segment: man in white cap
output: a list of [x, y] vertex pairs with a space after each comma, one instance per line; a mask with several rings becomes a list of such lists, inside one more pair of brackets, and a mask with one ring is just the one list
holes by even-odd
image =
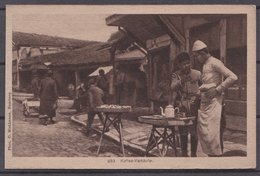
[[[223, 99], [222, 92], [229, 87], [238, 79], [236, 75], [231, 71], [219, 60], [210, 55], [207, 45], [201, 41], [198, 40], [194, 42], [192, 50], [196, 59], [203, 65], [202, 72], [202, 86], [200, 87], [201, 95], [201, 104], [200, 109], [198, 113], [198, 120], [197, 124], [198, 138], [202, 148], [203, 152], [210, 156], [218, 156], [222, 155], [220, 136], [220, 125], [222, 109], [222, 103]], [[223, 77], [225, 78], [223, 82]]]

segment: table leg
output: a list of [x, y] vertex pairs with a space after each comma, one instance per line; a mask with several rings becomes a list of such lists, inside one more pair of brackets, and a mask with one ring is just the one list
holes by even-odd
[[151, 131], [150, 136], [148, 140], [148, 143], [146, 148], [146, 152], [145, 156], [147, 156], [150, 150], [151, 150], [156, 146], [156, 142], [154, 140], [154, 133], [155, 131], [154, 126]]
[[177, 146], [176, 141], [177, 135], [176, 137], [175, 129], [173, 128], [170, 130], [172, 131], [171, 136], [172, 141], [173, 145], [172, 147], [175, 153], [176, 158], [177, 156]]
[[98, 148], [97, 153], [98, 156], [99, 154], [99, 153], [102, 142], [105, 131], [108, 118], [108, 115], [105, 115], [105, 120], [102, 132], [100, 139]]
[[122, 149], [123, 155], [125, 158], [124, 144], [123, 143], [122, 130], [122, 123], [120, 118], [118, 118], [118, 122], [117, 120], [119, 127], [119, 136]]
[[153, 139], [155, 140], [156, 146], [160, 156], [162, 156], [161, 150], [160, 150], [158, 142], [155, 136], [153, 134]]
[[163, 139], [162, 144], [162, 156], [164, 157], [166, 155], [167, 151], [167, 149], [165, 149], [167, 141], [167, 128], [164, 128], [164, 131], [162, 137], [162, 141]]
[[180, 149], [181, 145], [180, 138], [180, 134], [179, 129], [174, 128], [175, 135], [176, 143], [176, 147], [179, 147]]

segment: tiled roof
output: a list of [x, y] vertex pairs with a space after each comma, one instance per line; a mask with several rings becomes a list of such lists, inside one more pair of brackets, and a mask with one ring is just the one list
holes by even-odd
[[12, 38], [13, 43], [17, 46], [31, 46], [35, 47], [40, 46], [64, 47], [79, 48], [86, 46], [94, 42], [92, 41], [87, 41], [75, 39], [58, 37], [57, 36], [53, 36], [43, 35], [31, 33], [17, 32], [13, 32], [12, 35], [13, 35]]

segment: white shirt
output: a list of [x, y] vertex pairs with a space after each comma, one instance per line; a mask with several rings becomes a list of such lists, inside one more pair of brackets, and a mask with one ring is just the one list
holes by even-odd
[[[226, 89], [229, 87], [238, 79], [236, 75], [230, 70], [226, 67], [224, 65], [221, 61], [211, 56], [206, 61], [203, 66], [202, 75], [202, 83], [205, 84], [214, 84], [217, 86], [216, 88], [219, 93], [221, 93]], [[225, 79], [222, 83], [222, 75]]]

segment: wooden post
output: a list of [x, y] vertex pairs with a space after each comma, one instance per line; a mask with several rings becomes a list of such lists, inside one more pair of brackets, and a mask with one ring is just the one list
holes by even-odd
[[176, 68], [177, 67], [173, 64], [175, 64], [176, 52], [176, 44], [172, 41], [171, 40], [170, 49], [170, 53], [169, 54], [170, 60], [169, 64], [170, 62], [170, 68], [169, 66], [170, 70], [169, 68], [170, 73], [174, 72]]
[[155, 89], [157, 86], [157, 76], [158, 78], [157, 73], [157, 63], [154, 63], [154, 60], [152, 65], [153, 67], [153, 68], [152, 82], [153, 82], [152, 86], [152, 90], [156, 90]]
[[185, 43], [186, 47], [185, 45], [186, 51], [187, 52], [189, 52], [190, 48], [190, 46], [189, 41], [190, 43], [189, 39], [190, 35], [189, 37], [189, 29], [185, 29]]
[[110, 49], [110, 60], [112, 63], [113, 69], [113, 73], [111, 77], [109, 78], [112, 80], [110, 80], [112, 84], [110, 85], [110, 89], [112, 90], [108, 91], [112, 94], [110, 95], [114, 95], [113, 99], [116, 104], [119, 104], [119, 102], [117, 102], [116, 94], [115, 89], [115, 75], [116, 77], [115, 68], [115, 58], [116, 46], [114, 45], [112, 45]]
[[20, 89], [20, 73], [19, 69], [20, 55], [19, 51], [20, 47], [18, 47], [17, 52], [17, 63], [16, 68], [17, 74], [17, 78], [16, 83], [17, 81], [17, 87], [19, 91]]
[[76, 88], [79, 84], [80, 86], [81, 80], [80, 79], [79, 70], [75, 70], [75, 86]]
[[225, 19], [221, 19], [219, 23], [220, 29], [220, 59], [225, 65], [226, 63], [226, 26], [227, 20]]
[[114, 93], [113, 84], [114, 86], [114, 76], [112, 73], [109, 77], [109, 95], [113, 95]]
[[154, 102], [150, 100], [150, 98], [152, 94], [152, 68], [153, 70], [152, 65], [151, 55], [148, 51], [147, 57], [148, 61], [148, 65], [149, 69], [147, 70], [149, 70], [147, 80], [147, 87], [148, 91], [146, 92], [149, 94], [147, 94], [150, 101], [150, 111], [153, 112], [154, 108], [153, 103]]
[[20, 89], [20, 77], [19, 64], [19, 59], [17, 59], [17, 64], [16, 73], [17, 73], [16, 78], [17, 80], [16, 79], [17, 84], [17, 88]]
[[[221, 19], [219, 23], [220, 37], [220, 59], [224, 64], [225, 66], [226, 64], [226, 50], [227, 49], [226, 45], [227, 47], [226, 42], [226, 30], [227, 20], [225, 19]], [[224, 78], [222, 75], [222, 80], [223, 82]]]

